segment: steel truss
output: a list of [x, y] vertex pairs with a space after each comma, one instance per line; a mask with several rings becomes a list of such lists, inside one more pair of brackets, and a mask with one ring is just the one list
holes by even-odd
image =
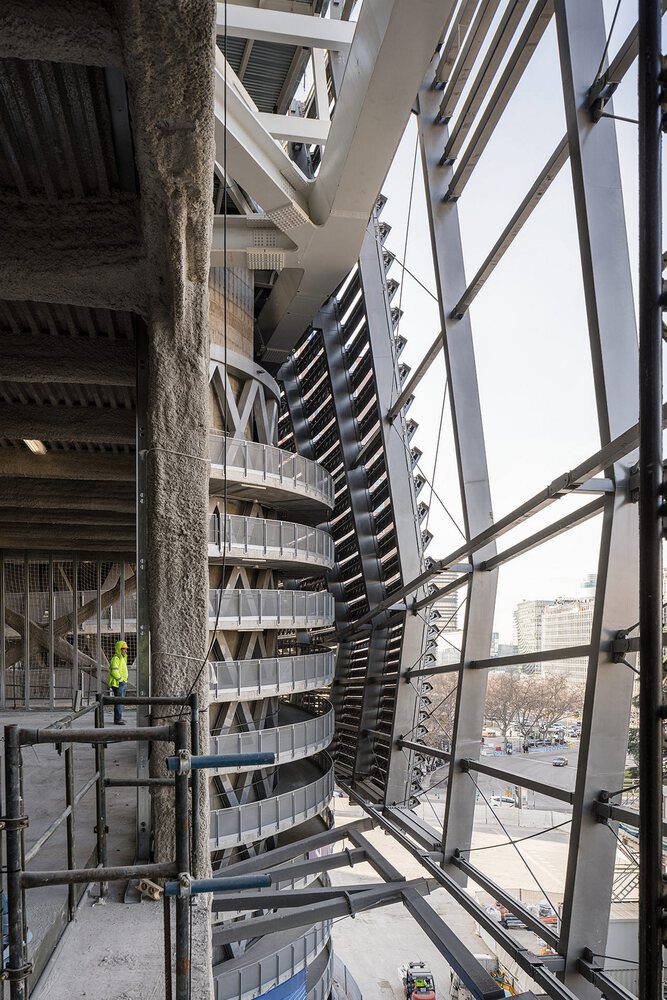
[[[352, 304], [354, 279], [320, 311], [307, 348], [303, 344], [282, 371], [294, 436], [332, 457], [338, 503], [332, 520], [339, 560], [331, 586], [337, 598], [340, 650], [334, 691], [338, 718], [336, 767], [345, 788], [468, 910], [541, 989], [554, 998], [630, 997], [604, 970], [616, 850], [614, 832], [619, 821], [643, 827], [643, 900], [649, 908], [640, 948], [641, 998], [663, 996], [658, 915], [661, 903], [661, 827], [657, 793], [661, 768], [660, 568], [658, 498], [661, 487], [660, 427], [666, 425], [659, 381], [660, 246], [659, 209], [659, 52], [655, 29], [666, 4], [647, 4], [642, 28], [634, 27], [609, 64], [598, 62], [608, 43], [602, 0], [537, 0], [526, 16], [513, 48], [510, 43], [527, 4], [510, 4], [491, 38], [487, 4], [461, 3], [425, 77], [416, 108], [442, 333], [386, 406], [375, 344], [365, 357], [372, 358], [385, 454], [382, 466], [366, 462], [372, 450], [354, 417], [348, 396], [360, 390], [352, 375], [361, 348], [351, 335], [361, 311], [340, 319]], [[540, 926], [522, 905], [468, 861], [473, 829], [476, 772], [517, 780], [509, 770], [479, 760], [488, 668], [521, 663], [521, 657], [490, 657], [498, 566], [595, 516], [602, 521], [592, 633], [588, 645], [540, 652], [542, 661], [587, 656], [588, 665], [576, 783], [573, 793], [523, 777], [518, 783], [573, 806], [560, 933]], [[601, 450], [499, 520], [493, 517], [469, 306], [569, 158], [571, 169]], [[381, 527], [369, 518], [373, 491], [390, 467], [387, 450], [392, 419], [403, 419], [417, 387], [441, 348], [445, 357], [466, 539], [455, 551], [408, 574], [406, 562], [383, 594], [378, 567]], [[429, 753], [397, 706], [390, 743], [368, 711], [387, 688], [386, 648], [373, 646], [386, 622], [408, 622], [442, 594], [424, 592], [433, 576], [451, 567], [468, 588], [460, 663], [441, 668], [402, 656], [400, 674], [405, 681], [445, 671], [459, 672], [451, 752], [433, 751], [433, 757], [450, 764], [443, 831], [431, 831], [408, 810], [396, 807], [396, 748], [413, 755]], [[472, 280], [466, 276], [457, 202], [552, 17], [556, 26], [567, 131]], [[643, 222], [651, 249], [642, 248], [644, 430], [640, 442], [637, 334], [612, 96], [641, 49], [646, 54], [643, 93]], [[641, 780], [652, 784], [646, 799], [650, 817], [609, 801], [622, 789], [637, 647], [642, 653], [642, 736], [647, 756]], [[530, 955], [487, 917], [463, 889], [468, 880], [496, 895], [558, 954], [546, 961]], [[592, 502], [500, 552], [496, 540], [542, 509], [575, 491], [595, 494]], [[654, 644], [625, 640], [625, 631], [640, 617], [638, 516], [636, 462], [641, 454], [649, 464], [640, 477], [640, 511], [644, 509], [643, 575], [642, 630]], [[321, 437], [307, 410], [307, 390], [321, 378], [316, 415], [322, 415], [321, 394], [332, 391], [335, 420]], [[369, 331], [377, 329], [364, 275], [373, 243], [365, 242], [359, 267]], [[462, 84], [487, 45], [461, 111], [458, 107]], [[319, 377], [298, 351], [324, 350]], [[344, 574], [349, 552], [358, 590], [352, 592]], [[414, 549], [414, 539], [396, 527], [396, 544]], [[375, 763], [370, 783], [366, 763], [371, 746]], [[494, 70], [507, 53], [504, 69], [494, 84]], [[407, 774], [402, 802], [408, 801], [412, 788]], [[380, 692], [369, 681], [380, 674]]]
[[[333, 475], [336, 488], [336, 505], [329, 524], [337, 548], [337, 564], [328, 582], [337, 600], [338, 657], [332, 699], [336, 712], [336, 758], [338, 775], [362, 787], [373, 802], [403, 802], [410, 782], [411, 754], [397, 745], [396, 736], [414, 728], [419, 699], [415, 686], [399, 679], [421, 659], [426, 625], [422, 618], [408, 613], [405, 603], [398, 600], [403, 583], [419, 574], [423, 565], [423, 540], [420, 525], [428, 509], [417, 502], [413, 468], [419, 454], [410, 447], [410, 434], [403, 414], [392, 423], [387, 418], [407, 371], [397, 359], [403, 344], [394, 332], [399, 314], [390, 306], [396, 283], [387, 282], [386, 270], [392, 260], [382, 246], [387, 230], [379, 221], [380, 201], [365, 236], [358, 266], [318, 314], [312, 328], [279, 373], [285, 399], [281, 421], [281, 446], [293, 439], [304, 456], [319, 460]], [[357, 627], [364, 617], [386, 604], [386, 609], [367, 628]]]

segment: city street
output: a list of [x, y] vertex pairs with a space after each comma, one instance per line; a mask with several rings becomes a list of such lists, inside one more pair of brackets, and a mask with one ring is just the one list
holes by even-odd
[[[481, 758], [482, 763], [503, 769], [515, 776], [513, 783], [521, 785], [521, 777], [529, 777], [562, 789], [573, 790], [575, 782], [578, 753], [578, 745], [546, 751], [539, 750], [507, 756], [485, 756]], [[475, 780], [484, 794], [489, 798], [496, 795], [513, 794], [511, 783], [502, 779], [482, 774], [475, 774]], [[557, 801], [552, 798], [529, 789], [526, 791], [528, 808], [545, 809], [557, 808], [565, 813], [572, 808], [566, 803]], [[439, 794], [444, 797], [448, 768], [439, 768], [432, 773], [429, 795]], [[564, 767], [553, 767], [553, 759], [559, 756], [567, 757], [568, 765]]]

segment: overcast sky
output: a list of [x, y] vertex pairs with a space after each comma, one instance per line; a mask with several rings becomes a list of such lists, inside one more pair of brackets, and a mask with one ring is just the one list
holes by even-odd
[[[570, 169], [567, 163], [471, 307], [471, 314], [487, 450], [494, 517], [500, 517], [599, 448]], [[468, 279], [473, 275], [566, 130], [553, 20], [458, 204]], [[495, 628], [503, 641], [512, 641], [512, 608], [523, 599], [577, 596], [580, 580], [597, 569], [600, 519], [596, 519], [501, 567]], [[390, 273], [402, 282], [393, 303], [404, 309], [401, 331], [409, 341], [401, 358], [414, 368], [439, 329], [438, 304], [395, 264]], [[386, 245], [403, 260], [416, 134], [414, 120], [409, 125], [383, 189], [389, 200], [382, 216], [393, 228]], [[442, 355], [421, 384], [409, 415], [421, 424], [413, 441], [423, 450], [422, 468], [432, 478], [445, 380]], [[435, 290], [419, 154], [405, 262], [429, 289]], [[637, 248], [637, 126], [620, 122], [616, 126], [621, 160], [633, 279], [636, 288]], [[434, 485], [453, 518], [462, 524], [448, 401], [445, 407]], [[440, 558], [459, 545], [459, 532], [434, 496], [428, 526], [435, 536], [427, 553]], [[564, 499], [503, 538], [504, 547], [582, 504], [584, 500]], [[615, 96], [615, 114], [637, 117], [636, 70], [630, 71]], [[612, 57], [636, 20], [636, 1], [622, 0], [610, 47]], [[617, 0], [605, 3], [608, 26]], [[614, 128], [612, 121], [601, 121], [597, 128]], [[425, 487], [420, 498], [429, 501], [429, 487]]]

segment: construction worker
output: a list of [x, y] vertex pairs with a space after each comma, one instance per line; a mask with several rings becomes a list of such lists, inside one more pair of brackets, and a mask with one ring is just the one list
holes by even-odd
[[[128, 677], [127, 655], [128, 645], [123, 639], [115, 643], [115, 654], [111, 659], [109, 667], [109, 688], [114, 698], [122, 699], [125, 695]], [[117, 702], [114, 706], [114, 725], [126, 725], [123, 719], [123, 702]]]

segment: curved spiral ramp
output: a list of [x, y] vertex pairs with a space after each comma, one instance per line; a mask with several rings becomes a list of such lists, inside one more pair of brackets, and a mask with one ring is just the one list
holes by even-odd
[[[234, 351], [217, 346], [213, 337], [210, 370], [211, 397], [209, 545], [209, 625], [213, 638], [210, 671], [211, 753], [271, 752], [276, 754], [276, 765], [212, 774], [210, 846], [214, 871], [269, 850], [281, 843], [326, 829], [331, 824], [330, 803], [334, 786], [333, 765], [325, 750], [333, 738], [334, 714], [329, 700], [321, 695], [333, 680], [334, 651], [309, 640], [308, 630], [334, 623], [334, 599], [325, 589], [324, 574], [335, 564], [332, 536], [315, 525], [325, 520], [334, 503], [333, 481], [321, 465], [275, 446], [279, 400], [279, 386], [258, 365]], [[308, 1000], [325, 1000], [329, 993], [333, 967], [328, 924], [268, 935], [256, 940], [217, 945], [213, 924], [215, 1000], [240, 1000], [258, 996], [291, 979], [305, 987]], [[212, 293], [212, 321], [215, 317], [215, 297]]]

